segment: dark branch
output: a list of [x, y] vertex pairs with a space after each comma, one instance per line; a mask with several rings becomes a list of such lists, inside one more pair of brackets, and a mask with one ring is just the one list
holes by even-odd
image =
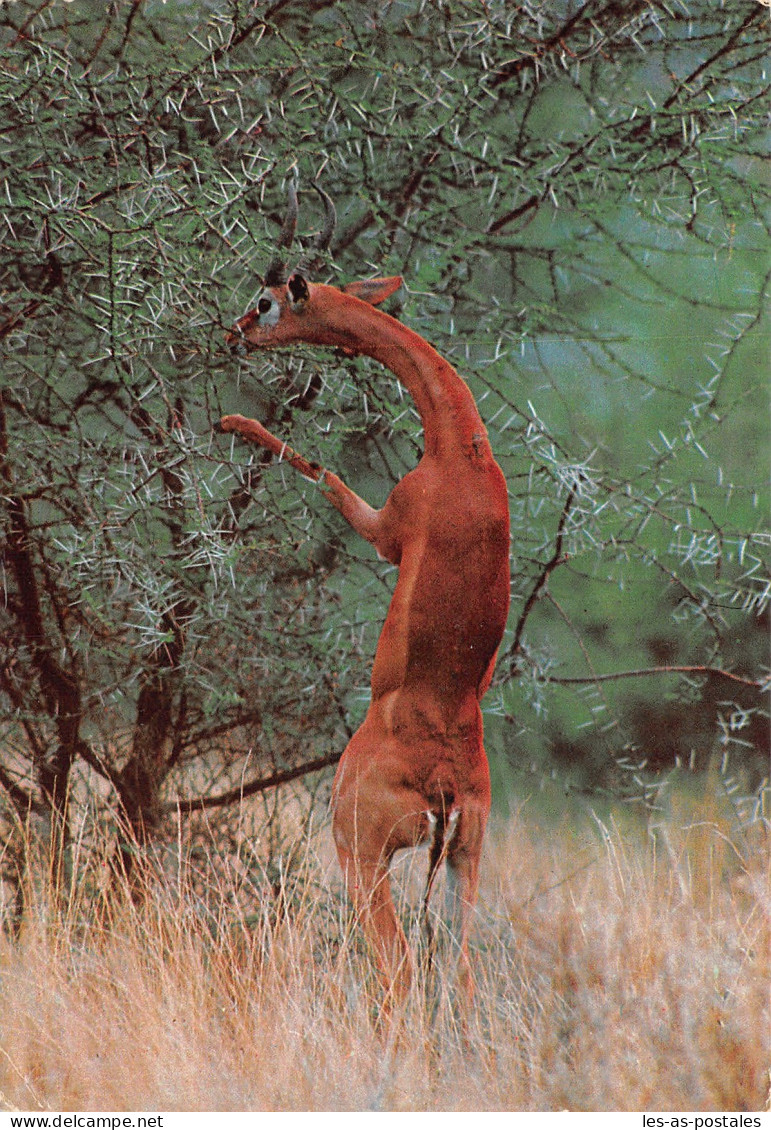
[[663, 665], [650, 668], [644, 668], [580, 677], [554, 677], [547, 675], [543, 681], [558, 685], [583, 685], [622, 679], [664, 674], [693, 674], [712, 675], [730, 680], [762, 691], [768, 688], [769, 680], [758, 680], [739, 675], [721, 668], [707, 665]]
[[558, 524], [554, 550], [551, 558], [544, 565], [525, 603], [515, 628], [514, 639], [510, 649], [509, 675], [516, 678], [521, 672], [518, 661], [521, 651], [522, 637], [527, 620], [532, 609], [541, 596], [551, 574], [557, 566], [564, 563], [567, 559], [563, 554], [564, 533], [570, 509], [575, 498], [577, 487], [573, 486], [568, 493]]
[[335, 753], [290, 769], [279, 771], [267, 777], [258, 779], [247, 784], [237, 787], [217, 796], [191, 799], [182, 799], [164, 805], [162, 810], [167, 813], [178, 812], [188, 815], [194, 812], [230, 805], [257, 794], [333, 765], [338, 762], [341, 754]]

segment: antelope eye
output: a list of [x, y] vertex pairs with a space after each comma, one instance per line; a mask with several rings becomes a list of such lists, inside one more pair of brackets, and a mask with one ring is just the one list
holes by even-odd
[[258, 302], [257, 307], [259, 314], [265, 314], [271, 309], [272, 303], [270, 299], [266, 297], [261, 297]]

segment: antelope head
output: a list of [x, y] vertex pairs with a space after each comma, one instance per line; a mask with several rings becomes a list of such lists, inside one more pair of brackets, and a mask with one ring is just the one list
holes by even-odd
[[300, 341], [345, 346], [339, 331], [333, 331], [332, 323], [339, 322], [344, 295], [372, 306], [380, 305], [403, 284], [400, 276], [355, 281], [341, 288], [310, 282], [308, 275], [319, 268], [328, 249], [335, 229], [336, 215], [334, 202], [315, 182], [313, 186], [325, 205], [324, 224], [309, 253], [302, 256], [296, 268], [290, 272], [288, 268], [288, 256], [297, 226], [298, 206], [295, 186], [290, 182], [287, 210], [274, 254], [264, 276], [265, 287], [254, 308], [244, 315], [227, 336], [226, 342], [236, 350], [270, 349]]

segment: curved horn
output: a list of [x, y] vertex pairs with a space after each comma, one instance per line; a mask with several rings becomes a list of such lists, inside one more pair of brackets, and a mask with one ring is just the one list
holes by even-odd
[[316, 240], [314, 245], [316, 252], [321, 252], [328, 251], [335, 228], [336, 224], [336, 211], [335, 206], [332, 200], [329, 196], [316, 182], [312, 182], [312, 186], [317, 193], [321, 198], [325, 206], [325, 221], [324, 226]]
[[336, 211], [334, 203], [327, 193], [315, 182], [311, 182], [314, 189], [324, 202], [325, 210], [325, 216], [324, 225], [309, 250], [305, 252], [301, 258], [297, 269], [302, 272], [312, 272], [320, 268], [324, 262], [324, 252], [328, 251], [336, 224]]
[[286, 282], [287, 276], [287, 261], [282, 252], [290, 246], [294, 238], [298, 216], [298, 206], [295, 182], [291, 181], [288, 188], [288, 203], [287, 210], [276, 247], [276, 251], [268, 266], [264, 279], [266, 286], [279, 286]]

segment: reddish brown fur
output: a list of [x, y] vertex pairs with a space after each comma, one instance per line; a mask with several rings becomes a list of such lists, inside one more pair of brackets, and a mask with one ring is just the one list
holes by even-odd
[[490, 784], [479, 702], [489, 685], [507, 616], [509, 600], [509, 519], [506, 483], [491, 451], [482, 420], [466, 383], [419, 335], [373, 307], [399, 286], [399, 278], [352, 284], [347, 291], [294, 278], [268, 292], [276, 302], [269, 325], [256, 309], [244, 317], [228, 340], [262, 350], [298, 342], [337, 346], [376, 358], [393, 371], [415, 399], [425, 431], [425, 451], [418, 465], [395, 486], [381, 511], [373, 509], [333, 475], [304, 460], [256, 422], [237, 416], [224, 417], [222, 426], [279, 454], [305, 475], [320, 482], [326, 497], [382, 556], [400, 567], [398, 579], [375, 655], [369, 713], [342, 755], [333, 786], [333, 833], [347, 885], [373, 943], [388, 998], [402, 999], [410, 981], [411, 965], [406, 939], [392, 903], [388, 871], [394, 852], [426, 841], [435, 818], [440, 829], [452, 828], [444, 854], [452, 873], [460, 981], [466, 998], [473, 990], [466, 942], [477, 891], [482, 840], [490, 806]]

